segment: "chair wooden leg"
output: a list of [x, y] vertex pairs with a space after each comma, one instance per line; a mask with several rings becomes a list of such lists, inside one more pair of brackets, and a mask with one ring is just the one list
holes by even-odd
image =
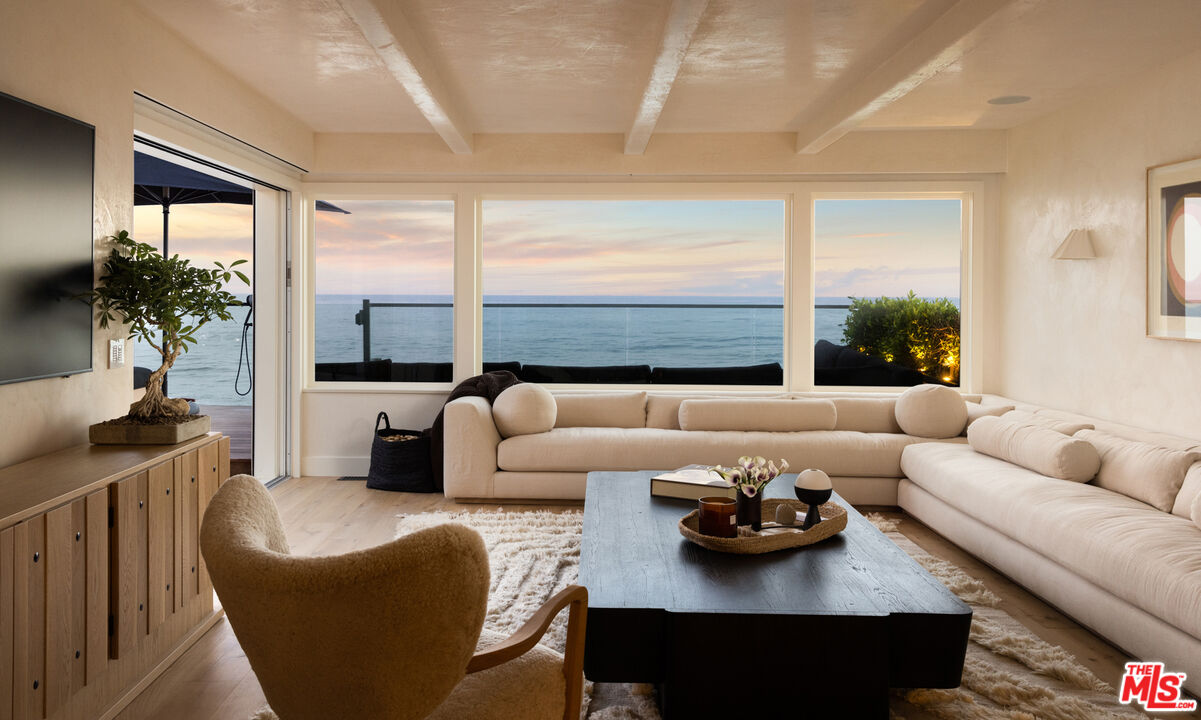
[[566, 690], [564, 720], [579, 720], [582, 702], [583, 682], [583, 667], [587, 613], [587, 593], [585, 589], [571, 602], [566, 637], [563, 668]]

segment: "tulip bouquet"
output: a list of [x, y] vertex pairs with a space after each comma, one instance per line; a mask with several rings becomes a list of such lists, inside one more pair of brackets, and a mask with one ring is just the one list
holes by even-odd
[[708, 469], [720, 476], [729, 486], [736, 487], [741, 494], [748, 498], [757, 498], [765, 486], [789, 468], [787, 460], [781, 459], [778, 464], [761, 456], [741, 456], [738, 460], [736, 465], [728, 468], [718, 465]]

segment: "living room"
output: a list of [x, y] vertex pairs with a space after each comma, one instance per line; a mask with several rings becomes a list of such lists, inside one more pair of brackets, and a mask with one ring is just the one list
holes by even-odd
[[[0, 705], [17, 717], [251, 717], [271, 700], [281, 718], [302, 717], [274, 700], [286, 687], [314, 708], [310, 690], [243, 648], [251, 639], [217, 579], [217, 603], [156, 605], [151, 579], [210, 595], [202, 535], [205, 493], [240, 468], [268, 487], [294, 555], [329, 555], [372, 548], [471, 512], [493, 568], [484, 634], [516, 632], [541, 604], [577, 579], [589, 591], [588, 627], [612, 629], [613, 587], [587, 583], [607, 570], [595, 551], [599, 476], [735, 463], [745, 454], [791, 465], [762, 503], [794, 497], [793, 472], [824, 470], [846, 511], [847, 530], [821, 544], [764, 555], [802, 563], [838, 548], [902, 549], [973, 612], [962, 683], [882, 685], [863, 707], [909, 717], [1123, 717], [1151, 706], [1118, 702], [1127, 663], [1164, 663], [1163, 672], [1186, 673], [1184, 699], [1201, 693], [1196, 582], [1201, 533], [1190, 499], [1201, 478], [1190, 454], [1201, 447], [1195, 277], [1191, 208], [1175, 231], [1171, 193], [1201, 181], [1201, 142], [1192, 119], [1201, 107], [1201, 6], [1190, 0], [963, 0], [737, 3], [706, 0], [588, 4], [322, 0], [304, 4], [165, 0], [54, 0], [6, 4], [0, 15], [0, 93], [94, 129], [90, 238], [95, 282], [120, 230], [148, 243], [167, 207], [138, 207], [136, 152], [235, 184], [252, 193], [252, 278], [233, 295], [254, 294], [253, 313], [230, 305], [232, 342], [253, 322], [253, 404], [243, 400], [245, 422], [178, 445], [146, 445], [119, 468], [91, 460], [88, 427], [124, 415], [138, 398], [133, 368], [151, 363], [122, 323], [90, 327], [90, 357], [52, 377], [0, 384], [0, 467], [8, 500], [0, 556], [32, 547], [16, 530], [70, 502], [86, 526], [91, 502], [157, 505], [118, 484], [163, 460], [203, 486], [173, 523], [181, 538], [161, 547], [144, 531], [149, 618], [144, 641], [106, 630], [76, 656], [90, 671], [40, 683], [57, 621], [14, 602], [36, 585], [0, 573], [0, 622], [43, 629], [5, 634], [29, 655], [0, 642]], [[836, 313], [840, 346], [846, 298], [902, 297], [912, 288], [921, 302], [947, 299], [958, 318], [954, 359], [910, 383], [823, 379], [823, 313]], [[883, 240], [865, 240], [856, 265], [838, 266], [836, 238], [896, 232], [857, 208], [833, 231], [839, 202], [951, 203], [948, 261], [902, 258]], [[379, 411], [397, 428], [429, 429], [445, 408], [440, 493], [382, 492], [347, 479], [371, 474]], [[583, 656], [585, 718], [680, 716], [686, 682], [634, 672], [596, 650]], [[1012, 438], [989, 445], [977, 417], [1006, 413], [1027, 428], [1040, 416], [1076, 426], [1030, 461]], [[1040, 525], [1039, 506], [1093, 502], [1098, 492], [1167, 534], [1116, 517], [1109, 542], [1071, 533], [1109, 512]], [[502, 599], [520, 560], [564, 556], [535, 595]], [[647, 343], [689, 333], [727, 375], [670, 374], [707, 365], [693, 356], [648, 354]], [[462, 679], [481, 717], [530, 717], [479, 679], [505, 666]], [[446, 404], [458, 384], [509, 363], [531, 390], [486, 387]], [[94, 484], [26, 477], [29, 465], [71, 452]], [[940, 277], [923, 286], [848, 285], [873, 256], [900, 278]], [[428, 244], [395, 244], [379, 207], [432, 229]], [[495, 539], [537, 519], [549, 544], [505, 554]], [[515, 315], [531, 295], [563, 306], [584, 300], [597, 308], [545, 308], [526, 337]], [[954, 479], [972, 475], [1005, 481], [1029, 512]], [[712, 250], [752, 226], [764, 238], [760, 255]], [[586, 220], [614, 245], [586, 255], [569, 237]], [[702, 557], [671, 521], [660, 526], [670, 557]], [[825, 658], [886, 656], [853, 632]], [[565, 611], [529, 658], [570, 646]], [[635, 499], [679, 519], [697, 504], [651, 498], [641, 489]], [[1138, 442], [1143, 462], [1110, 458], [1124, 449], [1092, 433]], [[655, 218], [657, 237], [624, 235], [640, 212]], [[781, 675], [817, 671], [776, 647]], [[573, 332], [574, 356], [547, 338], [556, 321]], [[1119, 541], [1130, 547], [1099, 566], [1083, 555]], [[55, 559], [38, 575], [48, 603], [61, 566]], [[1026, 474], [1073, 486], [1051, 499]], [[1009, 642], [1042, 649], [1023, 661], [996, 649]], [[172, 376], [173, 395], [186, 396], [187, 354]], [[1000, 679], [1012, 677], [1023, 698], [1003, 705]], [[1004, 528], [972, 515], [983, 503], [1008, 520]], [[790, 700], [822, 709], [812, 684]], [[184, 239], [183, 207], [172, 210], [172, 239]], [[244, 432], [245, 460], [220, 444]], [[716, 622], [709, 639], [716, 645], [738, 634]], [[631, 557], [625, 572], [638, 577], [653, 559]], [[1008, 642], [979, 642], [985, 622]], [[931, 401], [906, 385], [941, 385]], [[735, 679], [720, 691], [749, 704]], [[713, 572], [711, 601], [730, 588]], [[747, 353], [741, 312], [755, 324]], [[597, 376], [553, 376], [586, 365]], [[337, 338], [322, 320], [337, 309]]]

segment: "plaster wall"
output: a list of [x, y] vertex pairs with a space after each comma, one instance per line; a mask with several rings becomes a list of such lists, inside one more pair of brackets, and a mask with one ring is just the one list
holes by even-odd
[[[1194, 53], [1085, 99], [1059, 112], [1010, 131], [1008, 170], [1002, 184], [1001, 239], [997, 247], [998, 287], [994, 350], [985, 390], [1023, 400], [1178, 434], [1201, 438], [1201, 343], [1146, 338], [1145, 330], [1146, 170], [1150, 166], [1201, 156], [1201, 137], [1195, 120], [1201, 113], [1201, 54]], [[1099, 257], [1094, 260], [1052, 260], [1051, 254], [1072, 228], [1089, 228]]]
[[[0, 90], [96, 126], [93, 237], [97, 240], [96, 261], [101, 261], [100, 239], [132, 224], [134, 94], [136, 90], [303, 167], [312, 161], [312, 133], [304, 125], [192, 48], [186, 41], [123, 0], [44, 0], [37, 2], [6, 2], [0, 5]], [[88, 424], [125, 413], [132, 399], [132, 368], [106, 369], [106, 344], [117, 332], [95, 331], [92, 373], [0, 386], [0, 467], [86, 441]]]

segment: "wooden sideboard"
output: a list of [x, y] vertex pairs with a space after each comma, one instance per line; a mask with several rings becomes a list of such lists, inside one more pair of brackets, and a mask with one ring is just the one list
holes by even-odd
[[229, 438], [213, 433], [173, 446], [76, 446], [0, 470], [0, 720], [86, 720], [112, 717], [218, 619], [211, 583], [199, 551], [199, 527], [209, 500], [229, 474]]

